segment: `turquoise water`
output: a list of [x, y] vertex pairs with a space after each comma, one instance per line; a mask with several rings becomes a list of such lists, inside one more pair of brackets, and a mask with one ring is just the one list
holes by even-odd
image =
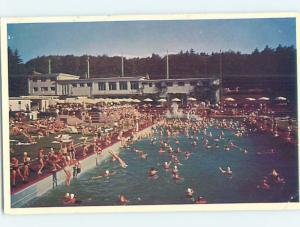
[[[296, 196], [298, 191], [298, 168], [297, 147], [282, 140], [263, 133], [252, 133], [237, 138], [231, 129], [222, 130], [225, 132], [225, 139], [219, 142], [220, 148], [205, 149], [201, 143], [201, 138], [196, 147], [191, 146], [192, 140], [183, 135], [178, 136], [179, 144], [175, 144], [175, 137], [170, 137], [170, 143], [173, 148], [180, 147], [183, 152], [187, 151], [192, 152], [191, 156], [186, 160], [183, 153], [179, 153], [179, 159], [182, 165], [178, 165], [180, 175], [183, 179], [177, 182], [172, 178], [172, 174], [161, 167], [162, 162], [171, 160], [168, 153], [159, 154], [160, 144], [151, 144], [149, 138], [138, 141], [129, 148], [122, 150], [120, 156], [129, 166], [125, 169], [121, 169], [117, 162], [106, 160], [99, 166], [73, 179], [70, 186], [62, 185], [25, 205], [25, 207], [50, 207], [63, 206], [63, 197], [66, 192], [74, 193], [81, 201], [80, 206], [119, 205], [118, 196], [121, 192], [130, 200], [129, 205], [172, 204], [187, 204], [194, 203], [194, 198], [201, 195], [210, 203], [241, 203], [264, 202], [287, 202], [291, 196]], [[286, 184], [274, 184], [269, 191], [263, 191], [257, 188], [263, 177], [269, 175], [274, 167], [285, 179]], [[245, 155], [240, 149], [235, 148], [228, 152], [224, 151], [223, 147], [229, 139], [240, 147], [249, 150]], [[91, 177], [101, 175], [106, 169], [117, 172], [116, 175], [96, 180], [90, 180]], [[233, 172], [232, 177], [228, 177], [219, 171], [219, 166], [223, 167], [230, 166]], [[147, 172], [152, 166], [159, 170], [157, 178], [149, 178]], [[143, 151], [149, 155], [147, 160], [142, 159], [132, 149], [133, 147]], [[186, 197], [185, 190], [189, 187], [195, 191], [193, 199]], [[210, 127], [207, 132], [212, 132], [213, 136], [220, 135], [221, 129]], [[278, 152], [274, 154], [266, 154], [260, 155], [256, 153], [268, 151], [273, 148]], [[209, 143], [214, 144], [211, 138]], [[199, 139], [203, 136], [200, 132]]]

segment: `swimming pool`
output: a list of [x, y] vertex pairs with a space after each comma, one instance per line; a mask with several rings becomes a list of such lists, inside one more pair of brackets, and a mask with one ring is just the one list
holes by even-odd
[[[179, 173], [182, 179], [175, 181], [170, 170], [164, 170], [161, 166], [163, 162], [170, 160], [168, 152], [159, 154], [160, 145], [151, 143], [150, 138], [145, 138], [136, 142], [128, 148], [122, 150], [120, 156], [129, 166], [125, 169], [121, 168], [117, 162], [106, 160], [99, 166], [90, 171], [84, 173], [73, 179], [70, 186], [61, 185], [44, 195], [33, 200], [25, 205], [25, 207], [54, 207], [63, 206], [63, 197], [66, 192], [75, 193], [82, 202], [78, 205], [85, 206], [119, 205], [118, 196], [121, 192], [130, 200], [129, 205], [189, 204], [195, 203], [195, 198], [202, 195], [210, 203], [217, 204], [221, 203], [288, 202], [290, 198], [298, 195], [298, 161], [297, 146], [263, 132], [250, 132], [238, 138], [233, 129], [220, 129], [215, 124], [207, 128], [207, 133], [212, 133], [212, 137], [208, 138], [212, 148], [208, 149], [203, 146], [200, 139], [196, 147], [191, 144], [192, 140], [187, 136], [181, 133], [176, 139], [181, 143], [177, 144], [174, 136], [167, 138], [165, 134], [159, 139], [169, 140], [169, 144], [175, 149], [179, 146], [182, 152], [178, 155], [181, 165], [178, 165]], [[285, 179], [286, 184], [272, 184], [270, 190], [263, 190], [256, 188], [262, 179], [270, 174], [274, 167]], [[102, 174], [107, 168], [116, 175], [95, 180], [89, 178]], [[232, 178], [220, 173], [219, 167], [226, 167], [231, 166], [233, 173]], [[157, 178], [148, 178], [148, 171], [152, 166], [159, 170]], [[237, 147], [227, 152], [222, 148], [230, 139]], [[134, 152], [133, 147], [141, 150], [148, 154], [147, 160], [141, 159], [138, 154]], [[214, 138], [222, 132], [224, 132], [224, 138], [218, 142], [219, 148], [216, 148]], [[195, 192], [192, 198], [187, 197], [185, 192], [188, 187], [192, 188]], [[187, 160], [184, 155], [185, 150], [192, 153]], [[204, 130], [200, 130], [197, 136], [201, 139]], [[274, 149], [276, 153], [264, 153]], [[159, 138], [159, 134], [154, 134], [154, 138]], [[244, 154], [243, 149], [247, 149], [248, 153]]]

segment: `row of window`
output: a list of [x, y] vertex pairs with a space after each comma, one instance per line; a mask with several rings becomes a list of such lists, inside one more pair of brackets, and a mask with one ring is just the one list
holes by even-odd
[[[119, 83], [119, 89], [122, 90], [128, 90], [128, 83], [126, 81], [122, 81], [120, 82]], [[78, 83], [73, 83], [72, 86], [75, 87], [83, 87], [87, 86], [88, 87], [92, 87], [92, 83], [82, 83], [76, 84]], [[117, 82], [108, 82], [108, 90], [117, 90]], [[99, 82], [98, 85], [98, 90], [105, 91], [103, 90], [107, 90], [107, 83], [103, 82]], [[130, 83], [130, 88], [131, 90], [135, 90], [139, 89], [139, 84], [137, 83], [139, 82], [133, 81], [131, 82]]]
[[[40, 91], [42, 92], [46, 92], [50, 90], [51, 91], [55, 91], [55, 87], [49, 87], [51, 88], [47, 87], [40, 87]], [[39, 91], [39, 87], [35, 87], [33, 88], [34, 92], [38, 92]]]
[[[174, 84], [174, 82], [156, 82], [155, 85], [157, 87], [161, 87], [163, 85], [167, 85], [165, 86], [172, 87]], [[185, 82], [181, 81], [179, 81], [178, 83], [177, 81], [177, 86], [185, 86]], [[192, 86], [196, 86], [198, 82], [196, 81], [191, 81], [188, 83]], [[149, 85], [147, 86], [151, 87], [154, 85], [150, 82], [151, 83], [145, 82], [141, 83], [144, 85]], [[207, 81], [203, 81], [201, 82], [204, 86], [208, 86], [209, 84], [209, 82]]]
[[75, 87], [85, 87], [85, 85], [88, 87], [92, 87], [92, 83], [82, 83], [76, 84], [78, 83], [73, 83], [72, 86]]
[[55, 78], [53, 77], [49, 78], [40, 78], [42, 79], [33, 78], [32, 81], [35, 82], [41, 81], [42, 82], [51, 81], [55, 81]]

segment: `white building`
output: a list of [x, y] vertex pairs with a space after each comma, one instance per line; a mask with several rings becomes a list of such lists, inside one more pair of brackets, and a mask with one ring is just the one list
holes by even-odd
[[30, 111], [31, 109], [31, 100], [25, 99], [18, 97], [10, 97], [9, 100], [9, 110], [12, 111]]
[[165, 79], [151, 80], [145, 77], [140, 76], [138, 77], [122, 77], [100, 78], [79, 79], [79, 76], [77, 76], [66, 74], [59, 73], [55, 74], [47, 74], [33, 75], [28, 78], [28, 95], [45, 96], [76, 97], [80, 96], [93, 97], [142, 97], [140, 98], [149, 97], [163, 97], [168, 99], [174, 97], [182, 97], [183, 99], [189, 96], [195, 95], [194, 93], [200, 90], [211, 90], [213, 93], [213, 98], [217, 103], [219, 100], [219, 89], [218, 87], [220, 82], [218, 78], [195, 78], [173, 79]]

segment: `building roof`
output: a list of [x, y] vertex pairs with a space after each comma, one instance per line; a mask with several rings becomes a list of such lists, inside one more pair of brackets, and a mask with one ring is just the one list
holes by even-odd
[[57, 80], [69, 80], [71, 79], [75, 80], [80, 78], [79, 76], [63, 73], [52, 73], [50, 74], [37, 74], [29, 75], [29, 78], [42, 78], [40, 77], [47, 78], [55, 78]]

